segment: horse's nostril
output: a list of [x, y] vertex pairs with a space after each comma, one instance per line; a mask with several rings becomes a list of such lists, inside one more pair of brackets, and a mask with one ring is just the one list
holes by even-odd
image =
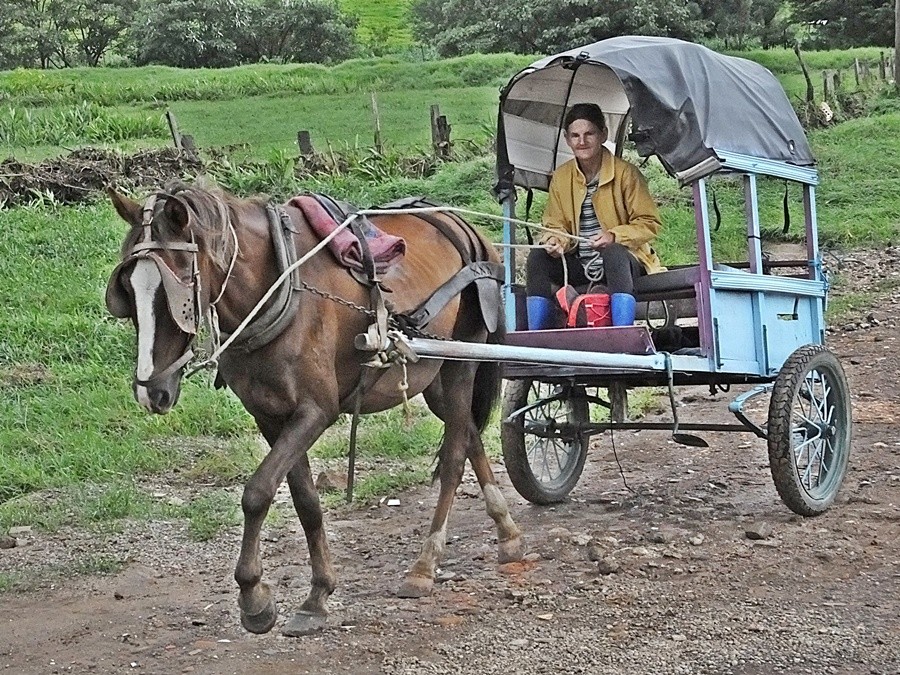
[[149, 392], [150, 399], [156, 409], [163, 409], [167, 408], [170, 400], [170, 396], [168, 392], [164, 390], [157, 389]]

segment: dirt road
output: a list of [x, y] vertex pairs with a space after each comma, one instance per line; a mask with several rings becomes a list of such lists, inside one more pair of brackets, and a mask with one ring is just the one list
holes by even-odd
[[[125, 570], [111, 576], [73, 576], [34, 592], [0, 595], [0, 668], [12, 673], [276, 674], [291, 673], [732, 673], [742, 675], [777, 673], [900, 674], [900, 361], [897, 356], [900, 292], [895, 284], [878, 306], [836, 327], [827, 340], [850, 376], [855, 424], [851, 467], [837, 504], [825, 515], [812, 519], [797, 517], [779, 501], [769, 474], [764, 442], [749, 435], [706, 434], [708, 450], [674, 445], [663, 432], [618, 433], [614, 443], [624, 473], [619, 472], [608, 435], [595, 439], [584, 474], [570, 502], [551, 508], [534, 507], [519, 498], [498, 466], [514, 518], [526, 533], [528, 561], [498, 569], [493, 531], [472, 475], [467, 475], [452, 516], [450, 544], [434, 596], [420, 601], [395, 598], [403, 573], [419, 551], [437, 493], [425, 487], [400, 495], [400, 506], [365, 505], [329, 514], [331, 544], [340, 576], [327, 631], [305, 639], [249, 635], [240, 630], [232, 572], [240, 530], [232, 528], [210, 543], [191, 543], [182, 522], [134, 524], [117, 533], [25, 533], [18, 547], [0, 551], [0, 571], [74, 562], [95, 553], [128, 559]], [[309, 574], [301, 531], [292, 523], [268, 530], [264, 544], [265, 576], [275, 587], [284, 619], [305, 597]], [[728, 419], [727, 403], [733, 395], [680, 389], [682, 421]], [[862, 254], [848, 266], [868, 267], [870, 261]], [[886, 266], [881, 278], [896, 278], [896, 271]]]

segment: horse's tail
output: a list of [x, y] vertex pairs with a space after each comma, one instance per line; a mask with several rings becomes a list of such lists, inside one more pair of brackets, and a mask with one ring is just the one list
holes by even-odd
[[[487, 361], [479, 364], [475, 376], [472, 403], [472, 415], [479, 433], [483, 432], [486, 427], [492, 412], [499, 399], [501, 390], [501, 363], [494, 361]], [[502, 315], [497, 330], [493, 333], [488, 334], [487, 343], [492, 344], [502, 343], [505, 333], [505, 326]]]

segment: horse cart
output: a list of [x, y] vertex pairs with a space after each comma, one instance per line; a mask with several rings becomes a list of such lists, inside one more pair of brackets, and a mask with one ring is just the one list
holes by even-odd
[[[282, 630], [297, 637], [326, 627], [327, 601], [337, 582], [307, 452], [342, 413], [352, 413], [350, 491], [357, 415], [385, 410], [419, 393], [445, 426], [435, 471], [442, 485], [428, 535], [398, 594], [406, 598], [431, 594], [437, 565], [445, 548], [449, 514], [467, 460], [478, 478], [496, 533], [499, 563], [521, 560], [525, 549], [480, 440], [504, 375], [502, 449], [513, 485], [526, 499], [542, 505], [564, 499], [581, 476], [590, 436], [609, 430], [670, 428], [676, 442], [701, 444], [690, 430], [747, 431], [767, 439], [774, 483], [788, 507], [803, 515], [816, 515], [832, 504], [848, 466], [851, 432], [848, 386], [838, 359], [824, 347], [823, 319], [827, 285], [818, 248], [815, 191], [818, 179], [804, 133], [780, 85], [765, 68], [680, 41], [655, 38], [615, 38], [539, 61], [513, 77], [502, 93], [497, 138], [497, 190], [504, 206], [505, 264], [486, 238], [451, 209], [406, 199], [382, 209], [341, 213], [339, 227], [318, 196], [303, 195], [277, 206], [264, 197], [240, 198], [204, 181], [172, 181], [141, 203], [110, 189], [112, 204], [126, 225], [121, 257], [107, 284], [106, 303], [111, 315], [132, 321], [137, 339], [132, 394], [147, 411], [163, 415], [175, 406], [200, 333], [206, 332], [212, 355], [190, 371], [211, 365], [252, 416], [271, 449], [247, 483], [243, 492], [244, 534], [235, 571], [242, 625], [253, 633], [269, 632], [279, 617], [273, 589], [262, 579], [260, 532], [279, 485], [286, 479], [306, 537], [312, 571], [309, 595]], [[573, 102], [597, 102], [605, 110], [615, 152], [622, 153], [628, 131], [639, 156], [656, 156], [666, 171], [691, 191], [697, 238], [697, 263], [638, 279], [636, 300], [681, 310], [666, 321], [668, 331], [691, 339], [670, 345], [646, 325], [523, 331], [516, 284], [516, 188], [546, 189], [554, 168], [568, 157], [561, 139], [562, 114]], [[801, 186], [807, 251], [803, 259], [773, 262], [763, 257], [759, 183], [774, 179]], [[747, 259], [724, 264], [714, 259], [708, 191], [710, 181], [723, 176], [742, 185]], [[718, 388], [751, 384], [731, 405], [737, 424], [679, 424], [672, 387], [689, 384]], [[672, 404], [673, 424], [626, 421], [621, 408], [628, 387], [667, 387]], [[746, 401], [765, 392], [771, 395], [767, 423], [756, 423], [743, 411]], [[611, 415], [607, 422], [591, 417], [598, 389], [610, 391]], [[352, 238], [326, 255], [316, 255], [343, 233]], [[388, 258], [379, 273], [373, 251], [376, 240]]]
[[[824, 312], [828, 287], [817, 242], [816, 189], [818, 177], [804, 132], [778, 80], [762, 66], [676, 39], [622, 36], [542, 59], [515, 75], [501, 92], [497, 143], [497, 191], [504, 209], [506, 341], [504, 345], [454, 345], [421, 339], [411, 340], [411, 347], [420, 355], [504, 361], [502, 449], [510, 480], [521, 495], [537, 505], [562, 501], [576, 484], [584, 467], [590, 436], [612, 430], [671, 429], [675, 442], [705, 446], [705, 441], [685, 431], [749, 432], [767, 440], [770, 468], [779, 495], [793, 512], [809, 516], [821, 513], [833, 503], [847, 469], [852, 435], [848, 383], [837, 357], [824, 346]], [[562, 139], [562, 119], [567, 107], [576, 102], [598, 102], [606, 116], [612, 148], [619, 155], [629, 139], [640, 157], [656, 156], [666, 171], [691, 193], [696, 228], [697, 262], [635, 280], [637, 303], [663, 316], [665, 324], [691, 339], [663, 346], [659, 337], [672, 331], [650, 331], [650, 321], [634, 326], [524, 330], [522, 297], [517, 293], [515, 248], [521, 229], [515, 226], [516, 188], [546, 190], [554, 168], [572, 156]], [[807, 254], [802, 259], [769, 261], [763, 251], [758, 183], [777, 180], [800, 187]], [[747, 246], [745, 260], [722, 263], [713, 256], [710, 185], [715, 179], [741, 182]], [[751, 385], [728, 406], [737, 420], [732, 424], [679, 423], [672, 388], [678, 385], [705, 385], [712, 391], [727, 391], [731, 385]], [[624, 411], [628, 387], [665, 387], [672, 405], [672, 423], [626, 421]], [[766, 422], [754, 422], [743, 410], [748, 400], [767, 393], [770, 397]], [[593, 421], [591, 403], [610, 407], [609, 421]], [[595, 393], [600, 388], [608, 391], [608, 402]]]

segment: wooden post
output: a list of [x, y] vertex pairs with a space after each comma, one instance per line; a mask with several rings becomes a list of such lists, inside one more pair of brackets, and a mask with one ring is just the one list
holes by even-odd
[[199, 153], [196, 144], [192, 135], [184, 134], [181, 137], [182, 152], [192, 160], [199, 161]]
[[301, 156], [306, 157], [314, 155], [315, 151], [311, 142], [310, 132], [307, 130], [300, 130], [297, 134], [297, 141]]
[[885, 54], [884, 52], [880, 52], [879, 71], [879, 77], [881, 80], [887, 82], [888, 78], [887, 64]]
[[836, 71], [832, 70], [825, 70], [822, 72], [823, 80], [823, 98], [826, 102], [833, 103], [836, 99]]
[[861, 83], [861, 66], [860, 62], [857, 57], [854, 61], [854, 71], [856, 84], [858, 87]]
[[373, 91], [371, 94], [371, 100], [374, 122], [374, 142], [376, 151], [380, 154], [383, 154], [383, 145], [381, 132], [380, 119], [378, 109], [376, 93]]
[[806, 104], [813, 104], [815, 96], [811, 77], [810, 76], [806, 66], [802, 58], [800, 50], [799, 43], [795, 43], [793, 49], [797, 57], [807, 85], [806, 92]]
[[895, 32], [894, 59], [893, 70], [895, 91], [900, 95], [900, 0], [895, 0]]
[[432, 144], [436, 155], [445, 158], [449, 158], [451, 149], [450, 140], [450, 132], [451, 128], [447, 121], [446, 117], [440, 114], [439, 106], [435, 104], [430, 108], [431, 120]]
[[173, 141], [175, 148], [180, 151], [183, 149], [181, 136], [175, 116], [173, 112], [167, 109], [165, 114]]

